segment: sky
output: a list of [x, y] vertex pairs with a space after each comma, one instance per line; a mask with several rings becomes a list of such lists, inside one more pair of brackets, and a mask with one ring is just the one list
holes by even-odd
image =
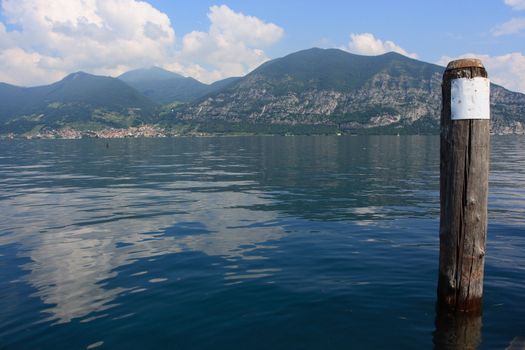
[[525, 0], [458, 0], [454, 1], [376, 0], [359, 1], [341, 0], [267, 0], [263, 1], [245, 0], [208, 1], [202, 0], [0, 0], [0, 81], [21, 86], [31, 86], [52, 83], [70, 73], [82, 70], [94, 74], [117, 76], [127, 70], [155, 65], [208, 83], [231, 76], [242, 76], [268, 60], [313, 47], [336, 48], [363, 55], [374, 55], [394, 51], [422, 61], [443, 65], [459, 57], [481, 57], [493, 82], [515, 91], [525, 92]]

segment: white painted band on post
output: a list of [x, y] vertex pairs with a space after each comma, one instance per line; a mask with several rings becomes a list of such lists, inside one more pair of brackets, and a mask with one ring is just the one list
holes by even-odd
[[488, 78], [477, 77], [473, 78], [462, 78], [451, 80], [451, 119], [454, 120], [477, 119], [490, 119], [490, 81]]

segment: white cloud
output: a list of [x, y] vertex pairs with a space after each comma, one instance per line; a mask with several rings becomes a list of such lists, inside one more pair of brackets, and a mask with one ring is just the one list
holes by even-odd
[[0, 50], [1, 50], [14, 46], [13, 39], [7, 32], [6, 28], [4, 24], [0, 22]]
[[52, 60], [50, 57], [44, 57], [37, 53], [30, 53], [18, 48], [14, 47], [6, 49], [0, 51], [0, 61], [2, 64], [0, 71], [0, 82], [10, 82], [22, 85], [26, 82], [30, 82], [35, 85], [42, 84], [61, 79], [64, 74], [61, 70], [46, 69], [44, 62]]
[[176, 48], [176, 36], [168, 16], [145, 1], [128, 0], [2, 0], [2, 12], [8, 27], [0, 22], [0, 54], [2, 65], [0, 69], [0, 81], [21, 85], [32, 85], [52, 82], [70, 72], [81, 70], [97, 74], [117, 75], [129, 69], [154, 65], [163, 66], [207, 82], [234, 75], [242, 75], [268, 59], [262, 49], [278, 41], [283, 36], [283, 29], [272, 23], [267, 23], [257, 18], [236, 12], [225, 6], [211, 6], [208, 15], [211, 23], [208, 32], [192, 32], [184, 36], [180, 48]]
[[389, 52], [396, 52], [409, 57], [416, 58], [418, 56], [414, 53], [410, 53], [405, 50], [396, 44], [392, 41], [383, 41], [377, 38], [371, 33], [365, 33], [355, 34], [353, 32], [350, 36], [350, 41], [347, 46], [342, 48], [343, 49], [353, 53], [365, 55], [378, 55], [383, 54]]
[[185, 64], [183, 72], [192, 73], [197, 79], [207, 82], [230, 76], [237, 76], [242, 75], [255, 68], [268, 59], [262, 48], [269, 46], [280, 40], [284, 33], [283, 29], [272, 23], [268, 23], [254, 17], [235, 12], [226, 6], [211, 6], [208, 15], [210, 26], [207, 32], [195, 31], [186, 34], [182, 40], [182, 48], [178, 58]]
[[[514, 34], [520, 33], [521, 31], [525, 29], [525, 17], [516, 17], [518, 18], [513, 18], [493, 28], [491, 31], [494, 36], [498, 36]], [[505, 4], [509, 6], [514, 10], [525, 10], [525, 0], [504, 0]]]
[[[168, 16], [145, 2], [132, 0], [53, 0], [3, 0], [2, 7], [4, 16], [9, 24], [14, 24], [22, 30], [5, 32], [5, 26], [0, 26], [0, 46], [5, 50], [0, 54], [11, 61], [2, 63], [15, 67], [18, 61], [23, 61], [28, 65], [25, 69], [37, 73], [33, 79], [28, 73], [20, 75], [18, 71], [2, 68], [2, 77], [8, 77], [7, 81], [18, 84], [29, 84], [49, 82], [53, 77], [77, 70], [85, 70], [93, 72], [100, 70], [113, 70], [118, 67], [131, 67], [163, 62], [172, 49], [175, 39], [175, 35]], [[48, 78], [41, 74], [44, 70], [48, 72]]]
[[525, 10], [525, 0], [504, 0], [505, 4], [512, 7], [515, 10]]
[[521, 17], [519, 18], [514, 18], [500, 25], [499, 25], [492, 29], [492, 34], [495, 36], [514, 34], [521, 32], [525, 27], [525, 17]]
[[445, 66], [445, 65], [453, 59], [469, 57], [480, 58], [487, 71], [492, 82], [511, 90], [525, 93], [525, 56], [524, 54], [517, 52], [507, 54], [498, 56], [492, 56], [484, 54], [465, 54], [455, 58], [444, 56], [437, 63]]

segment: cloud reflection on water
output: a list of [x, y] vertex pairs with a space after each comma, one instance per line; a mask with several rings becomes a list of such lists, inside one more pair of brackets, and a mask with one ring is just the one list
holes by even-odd
[[[116, 279], [120, 267], [145, 259], [184, 252], [197, 252], [225, 258], [232, 267], [239, 260], [265, 259], [265, 249], [274, 249], [267, 243], [287, 236], [282, 225], [272, 225], [284, 215], [312, 220], [354, 220], [354, 224], [369, 225], [376, 220], [405, 214], [396, 209], [399, 203], [419, 205], [416, 184], [422, 173], [428, 172], [428, 161], [422, 149], [434, 149], [436, 140], [424, 138], [395, 138], [364, 139], [335, 138], [263, 138], [112, 141], [109, 148], [95, 141], [33, 143], [33, 149], [21, 147], [18, 157], [0, 163], [0, 174], [6, 179], [7, 191], [0, 190], [0, 195], [16, 195], [0, 202], [6, 217], [0, 231], [13, 233], [0, 236], [0, 245], [15, 243], [21, 245], [18, 255], [32, 259], [22, 267], [28, 274], [23, 278], [38, 291], [34, 294], [46, 304], [52, 320], [64, 322], [106, 309], [121, 294], [139, 292], [154, 286], [111, 287], [109, 281]], [[277, 270], [227, 268], [223, 278], [229, 281], [272, 276]], [[11, 166], [18, 162], [24, 168], [22, 173]], [[408, 181], [415, 190], [402, 191]], [[165, 277], [153, 275], [147, 280]]]
[[[23, 279], [38, 291], [33, 294], [49, 306], [45, 311], [50, 314], [49, 319], [61, 323], [107, 309], [120, 294], [134, 290], [133, 288], [107, 287], [104, 282], [116, 277], [118, 268], [141, 259], [188, 251], [198, 251], [211, 256], [219, 256], [231, 259], [262, 258], [261, 251], [256, 252], [261, 243], [281, 238], [285, 233], [278, 227], [252, 227], [248, 230], [241, 228], [247, 223], [262, 223], [274, 220], [275, 213], [261, 211], [255, 216], [248, 209], [232, 208], [225, 212], [222, 207], [228, 203], [246, 206], [267, 204], [268, 200], [251, 194], [228, 192], [191, 193], [191, 189], [176, 192], [176, 203], [160, 208], [155, 202], [167, 195], [162, 191], [119, 188], [107, 188], [102, 191], [98, 189], [63, 192], [59, 194], [27, 194], [14, 198], [4, 212], [7, 218], [4, 227], [18, 226], [20, 214], [32, 219], [29, 225], [16, 228], [13, 234], [0, 237], [0, 246], [16, 242], [22, 245], [19, 254], [30, 258], [31, 262], [22, 266], [28, 273]], [[200, 222], [207, 233], [177, 232], [178, 222]], [[239, 272], [230, 270], [225, 279], [232, 279], [232, 274], [243, 273], [247, 279], [257, 277], [258, 272]], [[211, 183], [193, 183], [199, 187], [216, 185]], [[100, 199], [103, 195], [106, 206], [101, 206]]]

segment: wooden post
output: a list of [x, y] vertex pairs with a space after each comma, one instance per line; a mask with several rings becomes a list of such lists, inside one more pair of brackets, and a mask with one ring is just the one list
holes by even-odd
[[482, 305], [485, 245], [487, 228], [487, 213], [490, 129], [489, 92], [489, 83], [486, 70], [478, 59], [461, 59], [449, 63], [443, 75], [442, 95], [440, 169], [440, 245], [438, 291], [438, 305], [444, 306], [457, 312], [465, 312], [481, 314]]

